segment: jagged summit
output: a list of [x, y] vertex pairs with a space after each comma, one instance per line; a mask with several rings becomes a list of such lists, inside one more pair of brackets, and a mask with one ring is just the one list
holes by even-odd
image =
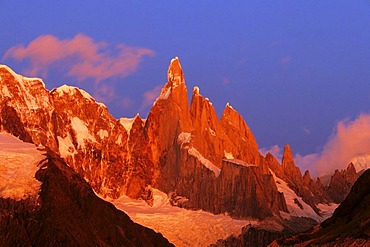
[[[139, 117], [115, 119], [106, 108], [101, 107], [90, 95], [77, 88], [64, 85], [50, 92], [39, 85], [40, 90], [34, 90], [33, 86], [26, 83], [21, 86], [14, 75], [4, 68], [0, 68], [0, 82], [3, 87], [0, 93], [0, 128], [24, 139], [47, 147], [60, 155], [66, 162], [89, 182], [97, 193], [115, 198], [125, 195], [134, 198], [141, 198], [149, 202], [153, 199], [151, 187], [167, 193], [176, 192], [184, 203], [174, 203], [192, 209], [201, 209], [216, 213], [229, 213], [236, 217], [253, 217], [262, 218], [273, 215], [279, 215], [280, 211], [287, 211], [284, 195], [278, 189], [271, 170], [289, 185], [295, 188], [296, 196], [308, 202], [312, 191], [302, 191], [303, 181], [299, 168], [295, 166], [290, 146], [286, 147], [282, 165], [270, 154], [264, 157], [258, 152], [258, 143], [243, 117], [227, 103], [219, 120], [214, 108], [207, 98], [202, 96], [198, 87], [194, 87], [190, 108], [184, 75], [178, 58], [173, 58], [169, 64], [167, 81], [145, 120]], [[310, 176], [306, 175], [306, 185], [312, 184]], [[289, 203], [294, 203], [292, 197]]]
[[45, 87], [46, 89], [45, 84], [41, 78], [33, 77], [27, 77], [20, 75], [15, 72], [9, 67], [7, 65], [1, 64], [0, 65], [0, 70], [3, 69], [10, 73], [14, 78], [20, 82], [27, 81], [40, 81], [43, 86], [44, 89]]
[[184, 77], [180, 62], [178, 57], [176, 57], [171, 60], [168, 71], [168, 82], [171, 82], [172, 87], [175, 87], [181, 84], [184, 84]]

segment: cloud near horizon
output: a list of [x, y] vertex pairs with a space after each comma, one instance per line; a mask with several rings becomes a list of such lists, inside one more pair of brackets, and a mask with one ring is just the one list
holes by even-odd
[[[70, 39], [60, 39], [52, 35], [42, 35], [33, 40], [26, 46], [21, 44], [12, 47], [6, 51], [2, 59], [6, 59], [11, 58], [17, 61], [21, 61], [25, 60], [29, 62], [29, 68], [24, 72], [29, 76], [39, 76], [46, 77], [49, 70], [55, 67], [59, 64], [60, 70], [67, 70], [67, 75], [81, 81], [92, 79], [96, 83], [113, 77], [122, 78], [126, 77], [136, 71], [143, 57], [155, 55], [154, 51], [146, 48], [130, 46], [123, 44], [112, 45], [105, 42], [97, 42], [87, 35], [81, 33]], [[63, 66], [60, 66], [61, 62]]]
[[[355, 120], [351, 121], [347, 119], [338, 122], [332, 135], [328, 139], [321, 152], [304, 155], [296, 154], [294, 158], [296, 165], [300, 167], [303, 173], [307, 168], [313, 176], [318, 176], [332, 173], [337, 169], [345, 169], [352, 160], [356, 157], [370, 155], [370, 114], [360, 114]], [[269, 149], [263, 148], [261, 153], [266, 153], [269, 151], [276, 157], [282, 157], [283, 149], [276, 144]]]
[[145, 110], [147, 107], [153, 105], [153, 104], [158, 97], [159, 97], [161, 90], [164, 85], [160, 84], [149, 90], [143, 93], [143, 99], [142, 104], [140, 110], [141, 111]]

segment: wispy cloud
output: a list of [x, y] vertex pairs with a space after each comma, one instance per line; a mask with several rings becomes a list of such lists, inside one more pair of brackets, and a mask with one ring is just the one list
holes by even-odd
[[[307, 169], [311, 172], [312, 175], [317, 176], [333, 173], [336, 169], [345, 169], [351, 161], [360, 157], [368, 157], [370, 154], [370, 114], [361, 114], [356, 119], [351, 121], [347, 119], [338, 122], [332, 135], [328, 139], [322, 150], [316, 153], [306, 154], [308, 155], [295, 154], [294, 158], [296, 165], [301, 168], [302, 172]], [[272, 154], [280, 161], [283, 154], [283, 149], [277, 145], [275, 145], [269, 148], [264, 148], [260, 149], [261, 154], [265, 155], [268, 151]]]
[[278, 145], [274, 145], [269, 148], [262, 148], [258, 151], [263, 155], [266, 156], [267, 153], [271, 153], [279, 162], [281, 162], [283, 155], [283, 148], [282, 148]]
[[99, 82], [113, 77], [124, 78], [131, 74], [138, 68], [139, 64], [144, 56], [150, 56], [155, 55], [153, 51], [146, 48], [129, 46], [124, 44], [119, 44], [113, 45], [103, 41], [97, 42], [90, 37], [84, 34], [78, 34], [70, 39], [60, 39], [52, 35], [43, 35], [38, 37], [25, 46], [21, 44], [8, 49], [3, 57], [3, 60], [11, 58], [17, 61], [22, 61], [24, 60], [29, 62], [29, 66], [25, 72], [28, 76], [39, 76], [46, 77], [49, 70], [58, 64], [61, 70], [67, 71], [67, 75], [82, 81], [87, 79], [91, 79], [95, 82]]
[[231, 81], [228, 77], [224, 76], [223, 78], [222, 76], [222, 84], [225, 86], [229, 85], [231, 82]]
[[164, 85], [160, 84], [148, 91], [144, 92], [143, 97], [143, 101], [140, 110], [141, 111], [145, 110], [148, 106], [152, 105], [156, 99], [159, 95], [163, 86]]
[[307, 134], [307, 135], [311, 133], [310, 129], [309, 129], [306, 127], [302, 127], [302, 131]]
[[285, 56], [280, 58], [280, 63], [283, 64], [289, 64], [291, 61], [291, 57], [289, 56]]
[[305, 155], [295, 154], [295, 162], [302, 168], [309, 169], [312, 174], [317, 175], [321, 175], [333, 173], [337, 169], [345, 169], [351, 161], [356, 157], [366, 156], [370, 154], [370, 114], [362, 114], [352, 121], [346, 120], [339, 121], [331, 137], [329, 137], [321, 152]]
[[313, 170], [319, 174], [323, 174], [331, 172], [337, 169], [344, 169], [351, 161], [355, 156], [370, 154], [370, 114], [362, 114], [352, 121], [346, 120], [338, 122], [334, 133], [328, 140], [318, 158], [312, 164]]

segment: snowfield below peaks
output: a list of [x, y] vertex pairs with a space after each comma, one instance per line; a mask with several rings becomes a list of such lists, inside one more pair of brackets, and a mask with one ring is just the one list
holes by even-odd
[[172, 243], [177, 247], [194, 246], [207, 246], [215, 242], [219, 239], [224, 239], [231, 235], [238, 236], [241, 232], [242, 227], [249, 224], [255, 225], [259, 223], [255, 220], [236, 220], [226, 215], [215, 215], [201, 210], [193, 211], [171, 206], [166, 194], [158, 190], [154, 190], [154, 203], [152, 207], [142, 200], [135, 200], [125, 196], [115, 199], [105, 199], [114, 204], [119, 209], [128, 214], [133, 221], [161, 233]]
[[280, 212], [284, 218], [290, 218], [291, 216], [300, 217], [305, 217], [313, 219], [317, 221], [317, 222], [321, 222], [330, 217], [338, 205], [334, 203], [329, 205], [319, 204], [319, 209], [322, 211], [320, 212], [322, 216], [318, 215], [308, 204], [291, 189], [285, 181], [276, 176], [274, 172], [270, 170], [271, 174], [272, 174], [278, 189], [278, 191], [283, 193], [285, 198], [289, 213]]
[[35, 177], [35, 173], [40, 168], [36, 165], [45, 158], [42, 151], [38, 150], [34, 144], [26, 143], [7, 133], [0, 133], [0, 197], [18, 200], [24, 199], [28, 197], [37, 196], [39, 192], [41, 184]]

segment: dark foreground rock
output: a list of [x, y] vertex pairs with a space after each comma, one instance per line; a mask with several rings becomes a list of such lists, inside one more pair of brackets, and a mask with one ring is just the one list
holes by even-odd
[[0, 246], [173, 246], [159, 233], [135, 223], [124, 213], [118, 210], [111, 204], [97, 197], [87, 182], [70, 168], [59, 158], [55, 156], [49, 158], [36, 174], [36, 178], [42, 182], [39, 198], [29, 198], [18, 201], [11, 199], [0, 198]]
[[366, 170], [355, 183], [347, 197], [335, 211], [333, 216], [311, 230], [307, 232], [296, 235], [292, 237], [279, 239], [273, 242], [270, 246], [370, 246], [370, 170]]

